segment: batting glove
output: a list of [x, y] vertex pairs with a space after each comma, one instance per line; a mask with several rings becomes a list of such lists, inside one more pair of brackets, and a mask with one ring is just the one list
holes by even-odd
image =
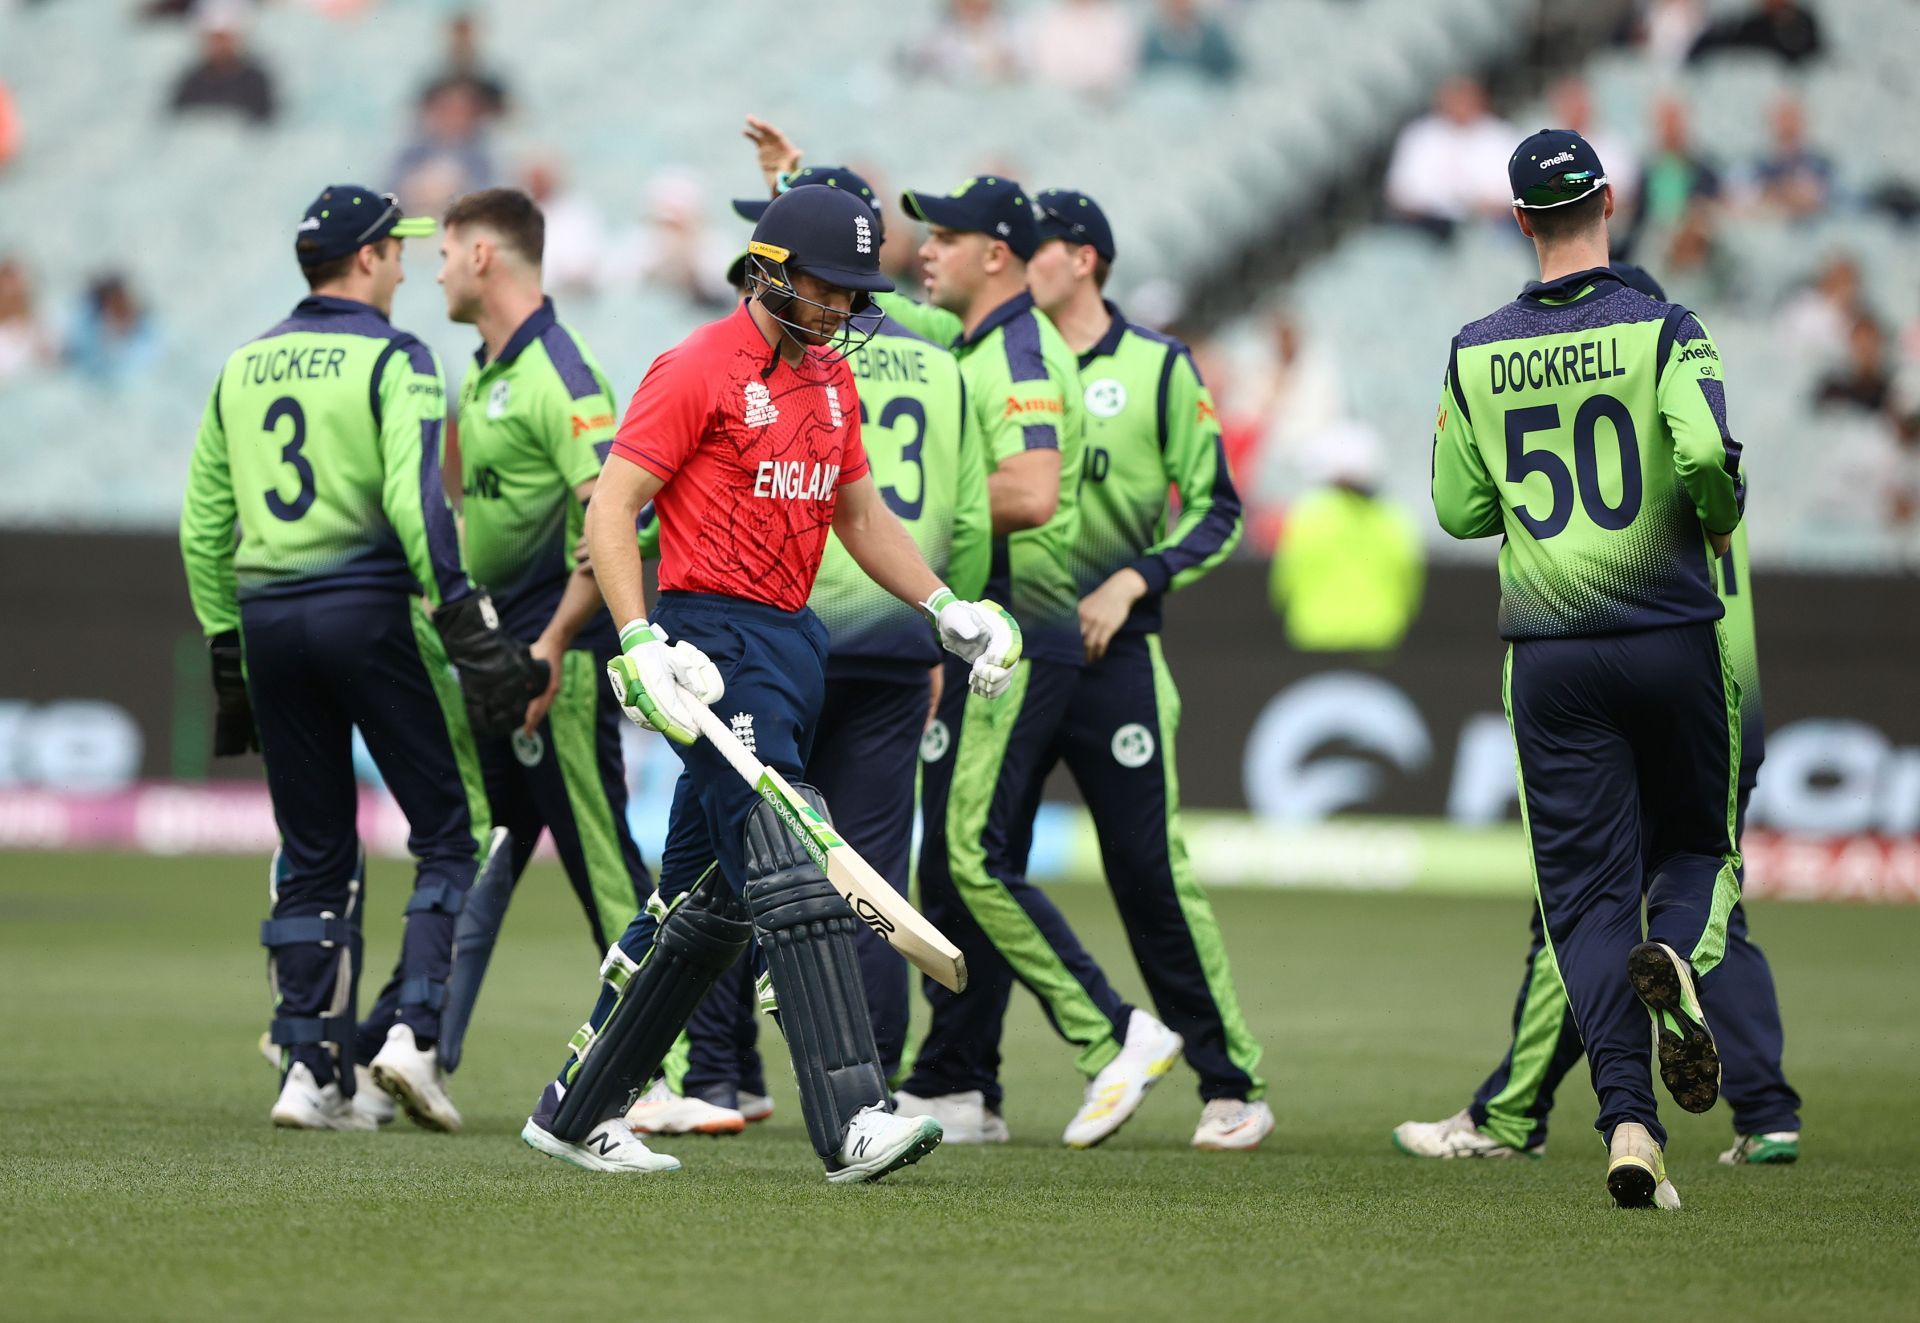
[[699, 736], [688, 702], [690, 698], [709, 705], [723, 697], [725, 684], [716, 666], [700, 649], [685, 641], [670, 644], [664, 627], [638, 618], [621, 628], [623, 654], [606, 664], [613, 693], [627, 715], [638, 724], [649, 726], [682, 745], [692, 745]]
[[1022, 637], [1019, 624], [1003, 607], [991, 601], [965, 602], [943, 587], [921, 606], [933, 623], [943, 648], [971, 664], [969, 689], [986, 698], [998, 698], [1006, 692], [1022, 650]]

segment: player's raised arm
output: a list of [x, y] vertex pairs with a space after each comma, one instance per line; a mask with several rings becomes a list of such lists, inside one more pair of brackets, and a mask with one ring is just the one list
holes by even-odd
[[1728, 538], [1743, 516], [1745, 491], [1740, 448], [1728, 429], [1725, 393], [1717, 348], [1695, 314], [1676, 307], [1661, 338], [1667, 350], [1659, 363], [1658, 404], [1673, 439], [1675, 472], [1687, 490], [1718, 555], [1725, 552]]
[[1454, 359], [1450, 358], [1436, 417], [1432, 469], [1432, 498], [1440, 527], [1457, 539], [1487, 537], [1501, 531], [1503, 521], [1499, 493], [1473, 436], [1471, 423], [1455, 379]]

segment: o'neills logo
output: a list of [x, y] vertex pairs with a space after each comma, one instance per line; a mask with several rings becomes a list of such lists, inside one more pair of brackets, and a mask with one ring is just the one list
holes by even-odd
[[1571, 163], [1575, 158], [1575, 154], [1568, 150], [1540, 162], [1539, 168], [1544, 170], [1560, 164]]
[[1005, 416], [1010, 418], [1033, 414], [1043, 414], [1060, 415], [1064, 414], [1064, 405], [1059, 398], [1037, 398], [1024, 401], [1016, 397], [1009, 396], [1006, 402]]

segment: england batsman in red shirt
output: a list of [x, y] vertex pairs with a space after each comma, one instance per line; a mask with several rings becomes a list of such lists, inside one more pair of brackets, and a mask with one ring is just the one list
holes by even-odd
[[[810, 1136], [832, 1182], [873, 1181], [927, 1154], [942, 1138], [937, 1120], [895, 1116], [866, 1011], [851, 911], [756, 793], [698, 736], [690, 705], [704, 702], [765, 763], [798, 782], [823, 700], [827, 632], [806, 605], [830, 527], [873, 581], [925, 612], [944, 647], [973, 664], [969, 684], [987, 697], [1004, 692], [1019, 654], [1019, 629], [996, 604], [962, 602], [935, 576], [876, 490], [862, 446], [855, 381], [844, 359], [877, 318], [862, 318], [872, 293], [893, 288], [878, 268], [877, 222], [861, 198], [838, 189], [801, 188], [778, 197], [758, 223], [749, 251], [749, 296], [731, 316], [703, 327], [654, 362], [627, 409], [585, 521], [597, 582], [621, 630], [622, 656], [608, 664], [630, 717], [669, 736], [685, 766], [675, 792], [657, 895], [606, 956], [599, 1001], [521, 1135], [532, 1148], [595, 1171], [677, 1170], [677, 1159], [652, 1152], [625, 1127], [624, 1112], [655, 1071], [707, 988], [758, 936], [787, 1038]], [[659, 601], [648, 615], [634, 526], [649, 500], [660, 522]]]

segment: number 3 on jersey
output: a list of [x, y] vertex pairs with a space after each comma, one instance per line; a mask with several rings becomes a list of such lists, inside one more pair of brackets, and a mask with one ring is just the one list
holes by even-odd
[[295, 398], [282, 396], [270, 406], [264, 419], [263, 430], [277, 439], [280, 422], [284, 419], [290, 420], [292, 425], [291, 438], [281, 448], [281, 461], [292, 466], [300, 482], [299, 490], [291, 501], [283, 499], [276, 488], [269, 488], [265, 494], [265, 502], [270, 512], [282, 521], [294, 521], [302, 517], [312, 505], [316, 497], [314, 472], [309, 460], [300, 452], [306, 438], [306, 425], [303, 411]]
[[[882, 409], [877, 427], [891, 431], [903, 418], [913, 423], [913, 438], [900, 447], [899, 461], [902, 466], [911, 465], [915, 473], [914, 494], [909, 500], [896, 486], [880, 486], [879, 491], [889, 508], [902, 520], [914, 520], [920, 517], [925, 503], [925, 471], [923, 448], [926, 431], [926, 414], [922, 400], [909, 396], [897, 396]], [[859, 413], [863, 429], [870, 424], [865, 400], [860, 403]], [[873, 449], [870, 438], [866, 444], [870, 454]]]
[[[1642, 480], [1635, 427], [1628, 407], [1618, 398], [1603, 393], [1591, 396], [1582, 403], [1573, 422], [1574, 472], [1570, 474], [1563, 458], [1552, 448], [1528, 449], [1528, 435], [1555, 430], [1561, 425], [1557, 403], [1510, 409], [1504, 416], [1506, 451], [1505, 481], [1518, 485], [1535, 472], [1547, 476], [1552, 502], [1544, 515], [1534, 515], [1517, 500], [1513, 506], [1515, 515], [1537, 541], [1550, 538], [1564, 531], [1572, 516], [1576, 484], [1579, 502], [1594, 525], [1613, 532], [1627, 528], [1638, 514], [1642, 498]], [[1618, 505], [1609, 506], [1601, 489], [1597, 449], [1597, 426], [1602, 419], [1610, 423], [1619, 452], [1620, 498]]]

